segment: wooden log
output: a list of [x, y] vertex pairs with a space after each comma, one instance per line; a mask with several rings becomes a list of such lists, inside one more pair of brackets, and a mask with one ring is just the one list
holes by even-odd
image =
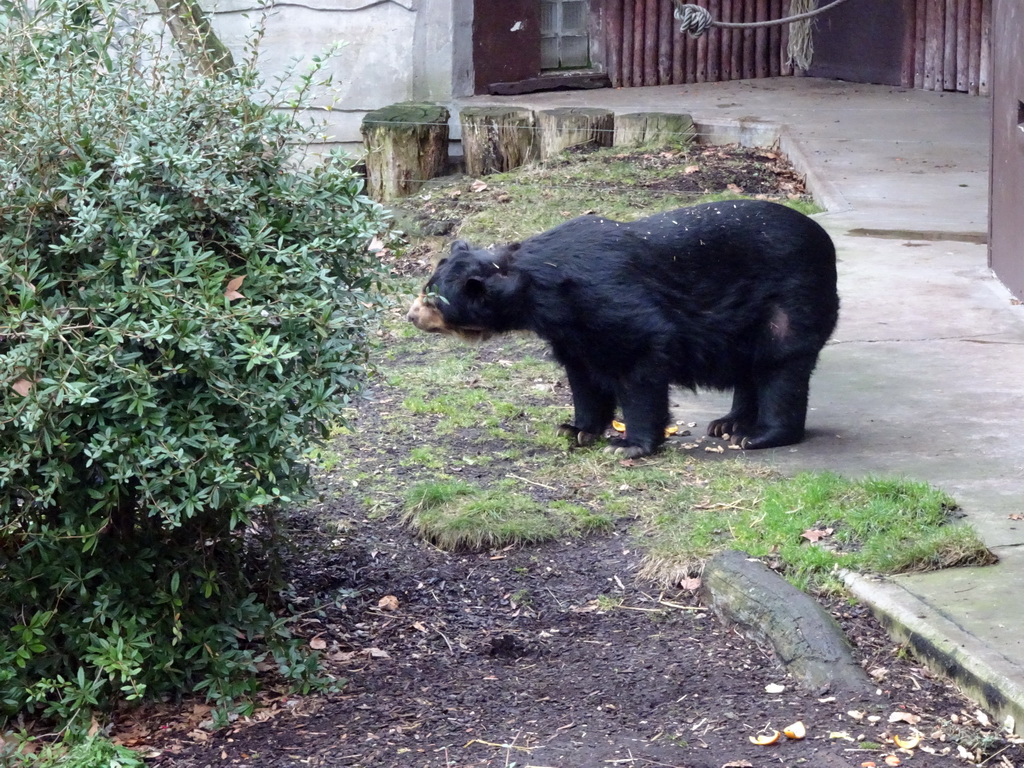
[[970, 19], [970, 0], [956, 0], [957, 4], [956, 76], [955, 89], [960, 92], [967, 92], [969, 87], [969, 41]]
[[671, 113], [646, 112], [616, 115], [613, 145], [630, 147], [645, 146], [677, 146], [691, 143], [696, 138], [696, 128], [690, 115]]
[[633, 85], [633, 57], [634, 46], [633, 42], [634, 26], [635, 0], [623, 0], [623, 31], [621, 43], [622, 51], [622, 71], [621, 86], [626, 87]]
[[667, 85], [672, 83], [673, 21], [674, 23], [673, 13], [674, 5], [670, 2], [664, 2], [660, 4], [660, 15], [658, 23], [658, 85]]
[[445, 174], [448, 162], [449, 110], [441, 105], [418, 103], [402, 103], [369, 112], [362, 121], [361, 128], [366, 154], [367, 194], [376, 201], [390, 201], [415, 193], [427, 180]]
[[901, 86], [907, 88], [914, 88], [916, 26], [917, 0], [903, 0], [905, 17], [902, 61], [901, 66]]
[[709, 82], [717, 82], [721, 80], [721, 42], [723, 30], [716, 28], [712, 28], [704, 35], [708, 38], [707, 47], [707, 58], [706, 77]]
[[672, 84], [681, 84], [686, 82], [686, 74], [687, 36], [679, 30], [679, 24], [673, 15], [672, 24]]
[[[720, 29], [721, 43], [720, 42], [721, 65], [721, 80], [728, 81], [733, 79], [732, 68], [732, 47], [733, 35], [731, 30], [727, 29]], [[732, 22], [732, 10], [733, 0], [721, 0], [720, 5], [721, 20], [725, 22]]]
[[693, 83], [697, 81], [698, 59], [698, 41], [686, 33], [686, 83]]
[[992, 5], [991, 0], [982, 0], [981, 46], [979, 68], [979, 95], [986, 96], [990, 95], [991, 40], [992, 20]]
[[642, 86], [645, 58], [645, 30], [646, 4], [645, 0], [633, 0], [635, 6], [634, 11], [633, 63], [632, 86]]
[[[783, 75], [793, 75], [793, 67], [790, 59], [788, 50], [789, 46], [790, 24], [781, 25], [779, 59], [780, 57], [780, 73]], [[782, 9], [782, 16], [789, 15], [789, 3], [784, 2]]]
[[461, 109], [462, 142], [467, 174], [475, 176], [507, 171], [535, 160], [539, 153], [534, 129], [535, 121], [533, 111], [521, 108], [493, 106], [489, 107], [469, 107]]
[[[741, 29], [733, 29], [731, 32], [731, 41], [732, 57], [730, 66], [731, 72], [731, 79], [736, 80], [742, 79], [743, 75], [742, 63], [743, 51], [743, 34]], [[745, 0], [733, 0], [732, 15], [733, 22], [741, 22], [744, 18], [744, 4]]]
[[614, 133], [614, 114], [611, 110], [595, 108], [555, 108], [536, 112], [540, 159], [547, 159], [569, 148], [588, 146], [611, 146]]
[[956, 57], [957, 35], [957, 0], [946, 0], [944, 30], [943, 61], [943, 76], [942, 89], [949, 91], [956, 90]]
[[981, 53], [982, 5], [982, 0], [970, 0], [968, 44], [969, 49], [968, 92], [972, 95], [978, 95], [979, 89], [979, 76]]
[[876, 685], [854, 659], [849, 644], [835, 620], [814, 600], [758, 561], [741, 552], [728, 550], [712, 557], [705, 567], [702, 577], [701, 597], [716, 615], [739, 628], [742, 633], [772, 647], [785, 669], [807, 689], [817, 692], [827, 691], [842, 697], [845, 703], [877, 701]]
[[924, 88], [928, 90], [941, 90], [943, 79], [942, 67], [943, 63], [945, 6], [945, 0], [929, 0], [927, 13], [926, 32], [927, 36], [925, 54], [925, 65]]
[[659, 0], [646, 0], [645, 19], [644, 60], [643, 82], [644, 86], [653, 86], [658, 84], [657, 65], [659, 36], [657, 27], [659, 14]]
[[623, 0], [606, 0], [605, 11], [605, 21], [606, 37], [605, 48], [608, 58], [607, 62], [608, 72], [613, 87], [622, 87], [622, 40]]
[[[756, 77], [756, 34], [754, 30], [750, 28], [745, 28], [743, 32], [744, 41], [743, 46], [743, 76], [746, 80]], [[757, 10], [756, 6], [757, 0], [745, 0], [744, 19], [745, 22], [752, 22], [756, 21], [756, 14]]]
[[[768, 53], [768, 45], [769, 33], [767, 27], [757, 27], [755, 31], [755, 73], [757, 78], [766, 78], [769, 72]], [[768, 20], [769, 12], [769, 0], [757, 0], [755, 10], [756, 20], [760, 22]]]
[[916, 0], [915, 23], [915, 55], [914, 88], [919, 89], [924, 89], [924, 84], [927, 32], [927, 11], [930, 0]]
[[[776, 77], [781, 74], [781, 63], [780, 46], [782, 29], [784, 25], [777, 24], [769, 28], [769, 76]], [[772, 0], [770, 7], [770, 18], [776, 20], [785, 17], [782, 0]]]
[[[697, 63], [696, 76], [696, 82], [700, 83], [707, 82], [708, 78], [708, 32], [697, 39], [697, 52], [696, 59]], [[696, 4], [704, 8], [708, 8], [708, 0], [696, 0]]]

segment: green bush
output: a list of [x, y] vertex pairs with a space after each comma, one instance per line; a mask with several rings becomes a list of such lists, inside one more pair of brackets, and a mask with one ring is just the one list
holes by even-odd
[[[362, 182], [342, 156], [300, 164], [295, 151], [309, 142], [309, 130], [267, 96], [251, 55], [228, 77], [202, 78], [142, 33], [141, 10], [48, 0], [31, 13], [9, 2], [0, 3], [0, 715], [34, 710], [71, 725], [88, 723], [91, 712], [117, 701], [199, 686], [220, 704], [247, 693], [268, 645], [281, 672], [307, 682], [315, 669], [254, 589], [266, 596], [272, 588], [244, 551], [253, 519], [302, 496], [309, 482], [304, 458], [359, 385], [366, 365], [367, 332], [378, 311], [381, 267], [367, 245], [385, 225], [382, 209], [361, 194]], [[299, 79], [298, 101], [314, 83], [314, 73]]]

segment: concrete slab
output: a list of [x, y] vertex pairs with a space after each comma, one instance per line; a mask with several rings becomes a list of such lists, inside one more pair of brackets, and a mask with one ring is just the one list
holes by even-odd
[[[1024, 611], [1014, 598], [1024, 586], [1024, 522], [1009, 517], [1024, 512], [1024, 456], [1012, 435], [1022, 415], [1020, 390], [1024, 375], [1024, 307], [1016, 306], [988, 269], [986, 247], [990, 104], [983, 98], [800, 78], [472, 99], [472, 103], [514, 103], [539, 109], [557, 106], [601, 106], [617, 112], [674, 111], [692, 114], [704, 139], [763, 145], [777, 141], [803, 173], [825, 212], [819, 219], [836, 241], [840, 262], [841, 320], [834, 338], [824, 351], [812, 384], [809, 438], [801, 445], [737, 456], [737, 460], [766, 463], [784, 470], [829, 469], [848, 475], [897, 474], [930, 482], [952, 493], [1001, 562], [990, 568], [959, 569], [881, 580], [850, 576], [851, 588], [928, 659], [998, 717], [1014, 717], [1018, 733], [1024, 734]], [[728, 411], [729, 395], [678, 393], [672, 399], [678, 417], [699, 425]]]

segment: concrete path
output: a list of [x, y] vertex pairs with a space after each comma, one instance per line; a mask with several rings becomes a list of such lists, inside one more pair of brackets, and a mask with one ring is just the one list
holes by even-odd
[[[850, 576], [850, 587], [935, 666], [999, 718], [1014, 717], [1018, 733], [1024, 733], [1024, 522], [1010, 517], [1024, 512], [1024, 455], [1014, 436], [1024, 414], [1024, 312], [988, 270], [986, 245], [990, 117], [989, 99], [801, 78], [474, 98], [469, 103], [518, 104], [537, 109], [572, 106], [608, 107], [617, 113], [644, 111], [688, 112], [707, 141], [781, 144], [828, 212], [818, 217], [836, 241], [840, 259], [841, 320], [835, 337], [824, 351], [812, 384], [809, 438], [798, 446], [744, 454], [742, 460], [766, 463], [784, 470], [833, 469], [846, 475], [899, 474], [936, 484], [954, 495], [1001, 563], [993, 567], [956, 569], [884, 580]], [[674, 401], [680, 418], [703, 424], [728, 410], [729, 395], [680, 393]]]

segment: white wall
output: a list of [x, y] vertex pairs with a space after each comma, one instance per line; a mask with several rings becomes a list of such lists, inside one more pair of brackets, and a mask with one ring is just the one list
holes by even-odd
[[312, 101], [316, 116], [324, 120], [324, 144], [342, 146], [357, 153], [362, 151], [360, 124], [366, 112], [398, 102], [414, 100], [444, 102], [472, 92], [471, 45], [472, 0], [309, 0], [276, 3], [265, 11], [254, 0], [203, 1], [218, 35], [238, 59], [250, 30], [266, 15], [266, 33], [261, 46], [261, 70], [271, 82], [299, 61], [297, 72], [305, 71], [317, 55], [340, 43], [340, 49], [323, 70], [333, 76], [332, 89], [318, 93]]

